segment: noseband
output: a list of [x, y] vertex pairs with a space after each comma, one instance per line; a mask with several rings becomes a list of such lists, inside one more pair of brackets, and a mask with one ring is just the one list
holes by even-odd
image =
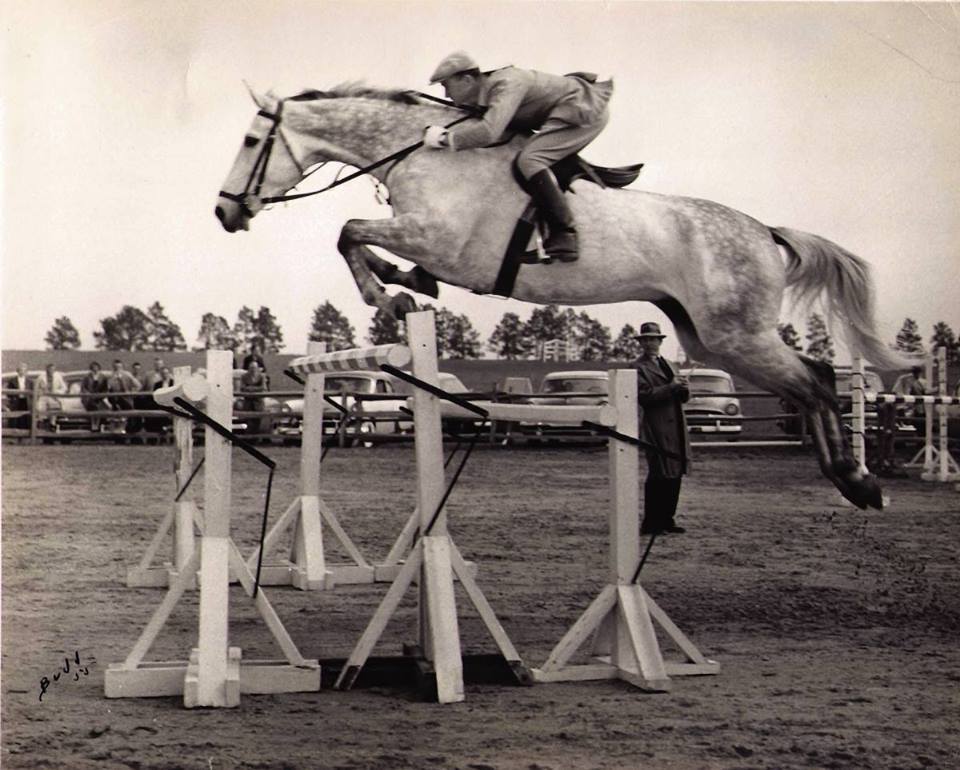
[[[238, 203], [244, 210], [246, 214], [252, 217], [253, 213], [248, 204], [249, 197], [259, 198], [265, 177], [268, 164], [277, 136], [279, 136], [292, 161], [303, 177], [305, 171], [280, 128], [284, 100], [279, 100], [275, 114], [262, 109], [258, 110], [257, 115], [270, 119], [272, 123], [270, 130], [256, 159], [242, 193], [234, 193], [223, 190], [219, 191], [219, 196]], [[273, 202], [274, 199], [263, 199], [263, 203]]]

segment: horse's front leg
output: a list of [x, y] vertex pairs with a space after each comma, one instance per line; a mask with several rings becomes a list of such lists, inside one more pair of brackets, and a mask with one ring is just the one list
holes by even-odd
[[416, 308], [416, 302], [407, 294], [402, 292], [394, 296], [388, 294], [381, 283], [395, 283], [432, 297], [438, 296], [437, 280], [419, 265], [410, 271], [402, 271], [390, 262], [381, 258], [368, 248], [368, 244], [382, 247], [414, 262], [428, 250], [429, 230], [420, 217], [410, 214], [383, 220], [349, 220], [342, 228], [337, 248], [344, 257], [367, 304], [391, 312], [399, 318]]

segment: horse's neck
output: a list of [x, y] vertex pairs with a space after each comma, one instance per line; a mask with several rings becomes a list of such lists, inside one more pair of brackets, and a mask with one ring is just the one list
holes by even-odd
[[332, 160], [354, 163], [359, 159], [370, 164], [420, 140], [425, 127], [431, 123], [448, 122], [453, 119], [443, 110], [424, 105], [410, 105], [377, 99], [345, 97], [311, 103], [306, 101], [291, 124], [303, 137], [306, 146]]

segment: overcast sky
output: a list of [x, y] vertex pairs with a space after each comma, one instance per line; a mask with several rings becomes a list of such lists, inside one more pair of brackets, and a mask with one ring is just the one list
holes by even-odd
[[[129, 304], [144, 308], [159, 300], [193, 346], [205, 311], [235, 320], [240, 306], [269, 306], [282, 325], [288, 352], [303, 352], [312, 310], [328, 299], [350, 318], [361, 342], [372, 318], [335, 247], [339, 228], [348, 217], [387, 217], [365, 178], [325, 195], [275, 208], [255, 218], [250, 233], [226, 234], [213, 215], [215, 200], [255, 109], [242, 82], [286, 94], [361, 78], [374, 85], [424, 89], [435, 63], [452, 49], [468, 49], [485, 69], [510, 63], [557, 73], [588, 69], [616, 77], [610, 126], [583, 154], [604, 166], [646, 161], [639, 189], [709, 198], [765, 221], [818, 233], [863, 256], [874, 266], [881, 334], [891, 342], [906, 316], [916, 319], [925, 338], [940, 319], [960, 333], [960, 8], [955, 4], [884, 3], [400, 2], [34, 0], [5, 4], [3, 12], [2, 347], [39, 349], [56, 316], [69, 316], [89, 350], [99, 321]], [[468, 315], [485, 340], [505, 311], [527, 318], [533, 306], [443, 287], [438, 304]], [[585, 308], [617, 333], [623, 324], [665, 319], [650, 305], [635, 302]]]

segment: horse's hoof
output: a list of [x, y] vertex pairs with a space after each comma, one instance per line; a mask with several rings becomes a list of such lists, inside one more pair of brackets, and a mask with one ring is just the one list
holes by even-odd
[[875, 476], [868, 473], [861, 478], [847, 476], [839, 478], [837, 486], [845, 498], [862, 510], [870, 507], [880, 510], [884, 509], [882, 490]]
[[392, 298], [391, 304], [394, 317], [398, 320], [404, 320], [407, 313], [414, 312], [417, 310], [417, 305], [411, 296], [405, 292], [401, 292]]

